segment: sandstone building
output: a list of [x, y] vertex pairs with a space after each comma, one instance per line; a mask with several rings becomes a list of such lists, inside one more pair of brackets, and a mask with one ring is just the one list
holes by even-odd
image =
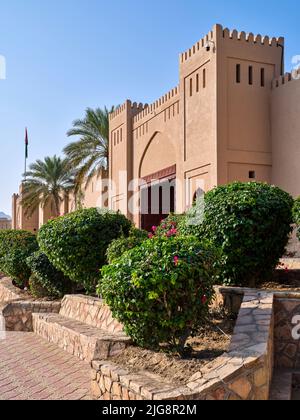
[[4, 230], [11, 229], [12, 225], [11, 219], [7, 216], [0, 212], [0, 230]]
[[137, 104], [128, 100], [110, 116], [110, 165], [109, 207], [122, 212], [135, 222], [137, 226], [148, 229], [159, 222], [170, 211], [183, 212], [191, 205], [199, 189], [206, 191], [216, 186], [235, 181], [262, 181], [276, 184], [295, 196], [300, 195], [300, 167], [298, 163], [300, 155], [300, 101], [300, 83], [297, 79], [299, 75], [284, 74], [284, 38], [273, 38], [225, 29], [220, 25], [215, 25], [212, 31], [179, 57], [179, 85], [150, 105]]
[[[164, 211], [160, 196], [158, 214], [154, 215], [147, 211], [151, 205], [150, 190], [168, 183], [174, 187], [170, 189], [171, 208], [180, 213], [192, 204], [199, 185], [206, 191], [218, 185], [236, 181], [263, 181], [276, 184], [294, 195], [300, 195], [300, 167], [298, 163], [300, 155], [300, 103], [300, 82], [293, 80], [291, 74], [284, 75], [284, 39], [231, 31], [217, 24], [211, 32], [180, 56], [179, 70], [179, 85], [149, 106], [126, 101], [110, 118], [110, 176], [116, 185], [110, 195], [110, 207], [121, 211], [134, 219], [137, 225], [148, 228], [163, 216]], [[131, 194], [119, 177], [120, 170], [127, 174], [127, 181], [138, 179], [145, 181], [142, 187], [135, 186], [135, 194], [140, 187], [140, 213], [131, 215], [128, 206]]]
[[[33, 232], [37, 232], [41, 226], [54, 216], [55, 212], [50, 205], [36, 209], [32, 214], [27, 212], [22, 205], [22, 200], [23, 186], [21, 183], [18, 195], [13, 193], [12, 202], [12, 229], [20, 230], [21, 229], [27, 230]], [[80, 207], [84, 208], [99, 207], [103, 207], [107, 206], [107, 202], [105, 202], [105, 196], [103, 193], [104, 189], [103, 182], [104, 179], [103, 172], [99, 176], [95, 176], [84, 191], [83, 195], [80, 199]], [[67, 214], [76, 210], [76, 203], [73, 193], [62, 197], [60, 208], [60, 215], [62, 216]]]

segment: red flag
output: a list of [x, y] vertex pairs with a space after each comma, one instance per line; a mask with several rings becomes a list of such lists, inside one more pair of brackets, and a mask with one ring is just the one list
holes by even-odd
[[28, 143], [29, 145], [28, 136], [28, 132], [26, 127], [25, 134], [25, 159], [29, 158], [28, 157]]

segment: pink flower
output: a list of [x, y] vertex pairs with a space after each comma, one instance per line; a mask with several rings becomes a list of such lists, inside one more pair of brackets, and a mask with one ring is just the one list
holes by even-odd
[[177, 229], [173, 228], [169, 230], [167, 234], [167, 237], [176, 236], [177, 234]]
[[201, 301], [204, 306], [206, 304], [208, 300], [206, 295], [202, 296], [202, 297]]
[[179, 261], [179, 257], [177, 256], [175, 256], [173, 260], [176, 267], [178, 265]]
[[149, 239], [151, 239], [155, 236], [151, 233], [149, 233], [148, 236]]
[[157, 230], [157, 226], [152, 226], [152, 231], [155, 233]]

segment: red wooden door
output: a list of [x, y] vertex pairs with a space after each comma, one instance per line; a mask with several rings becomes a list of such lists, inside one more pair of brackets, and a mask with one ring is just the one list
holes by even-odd
[[141, 228], [151, 233], [153, 226], [158, 226], [162, 220], [164, 220], [171, 213], [175, 213], [175, 179], [170, 180], [168, 179], [153, 183], [148, 186], [141, 189]]

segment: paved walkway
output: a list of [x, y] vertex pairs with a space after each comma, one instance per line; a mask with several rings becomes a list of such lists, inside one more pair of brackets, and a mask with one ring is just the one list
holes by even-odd
[[0, 340], [0, 400], [76, 400], [89, 399], [90, 375], [90, 366], [86, 363], [81, 361], [32, 333], [14, 333], [6, 332], [6, 338]]

